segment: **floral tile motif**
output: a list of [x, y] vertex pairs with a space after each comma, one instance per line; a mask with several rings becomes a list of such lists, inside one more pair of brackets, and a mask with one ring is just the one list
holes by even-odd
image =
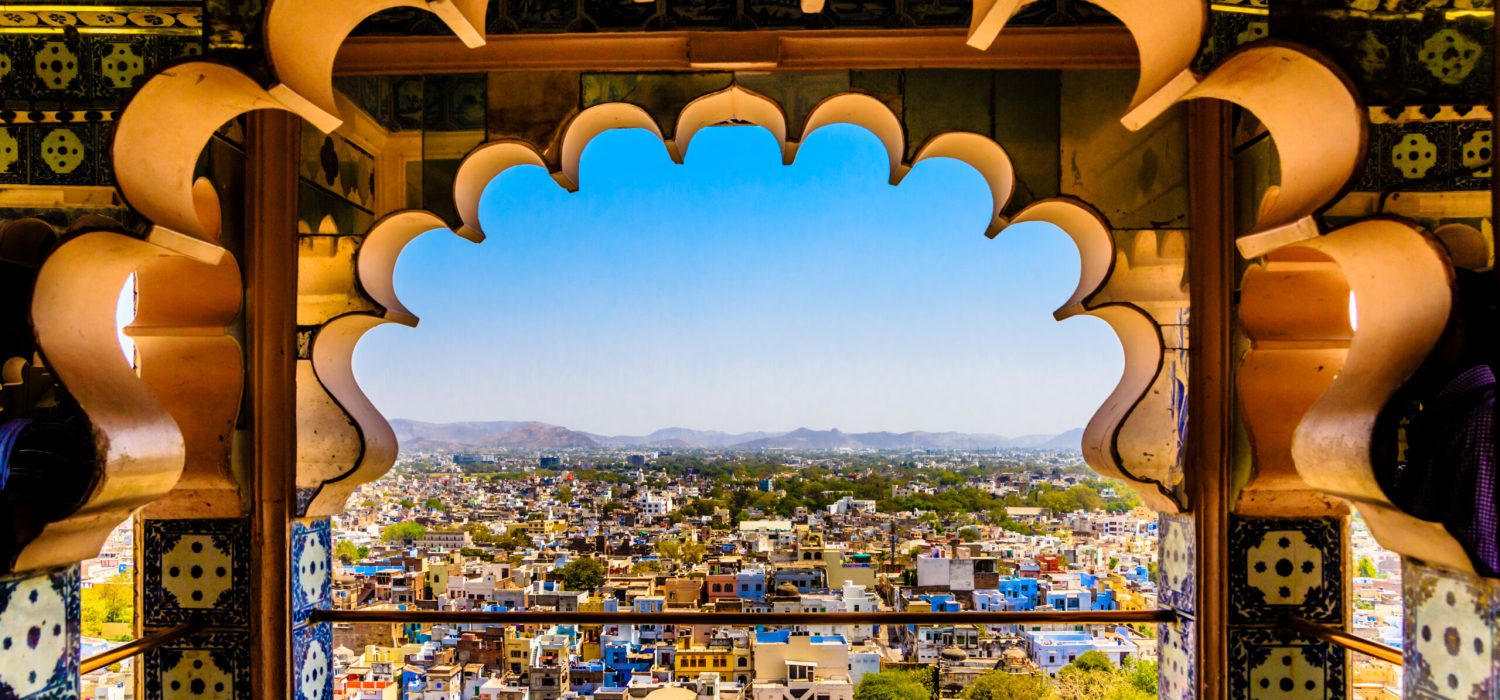
[[1195, 696], [1196, 673], [1195, 668], [1196, 652], [1195, 621], [1189, 617], [1181, 617], [1177, 623], [1158, 625], [1159, 652], [1158, 669], [1158, 694], [1164, 700], [1192, 700]]
[[331, 657], [332, 645], [332, 627], [326, 623], [297, 626], [293, 632], [293, 682], [295, 686], [295, 700], [330, 700], [333, 694]]
[[1494, 585], [1472, 576], [1424, 566], [1407, 558], [1403, 568], [1403, 596], [1406, 613], [1403, 632], [1406, 662], [1404, 680], [1406, 698], [1492, 698], [1500, 687], [1496, 680], [1500, 675], [1500, 657], [1496, 651], [1496, 590]]
[[170, 700], [196, 698], [213, 698], [227, 700], [246, 700], [251, 697], [249, 636], [247, 631], [200, 633], [158, 649], [146, 652], [142, 669], [145, 700]]
[[1191, 615], [1195, 609], [1195, 533], [1193, 520], [1190, 515], [1161, 514], [1158, 527], [1159, 546], [1158, 597], [1163, 605]]
[[293, 579], [291, 583], [293, 608], [293, 625], [305, 623], [313, 610], [327, 607], [330, 599], [331, 577], [330, 573], [332, 544], [329, 518], [307, 521], [297, 521], [293, 524], [291, 557], [293, 565]]
[[1275, 628], [1253, 628], [1249, 629], [1231, 629], [1229, 639], [1230, 699], [1235, 700], [1337, 700], [1346, 697], [1347, 688], [1346, 677], [1347, 652], [1328, 643], [1309, 639]]
[[1229, 593], [1231, 623], [1271, 623], [1282, 614], [1294, 614], [1319, 622], [1338, 625], [1345, 619], [1342, 600], [1345, 538], [1343, 521], [1335, 519], [1269, 520], [1271, 519], [1232, 518], [1229, 540]]
[[79, 575], [77, 565], [26, 576], [0, 578], [0, 697], [27, 700], [73, 699], [79, 697], [78, 676], [80, 625]]
[[177, 624], [201, 613], [217, 627], [249, 626], [250, 549], [248, 521], [241, 519], [202, 519], [198, 520], [144, 520], [143, 553], [141, 566], [143, 594], [142, 621], [148, 627]]

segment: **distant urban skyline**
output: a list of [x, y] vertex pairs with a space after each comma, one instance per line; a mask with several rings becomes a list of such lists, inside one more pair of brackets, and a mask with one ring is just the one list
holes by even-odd
[[685, 166], [672, 165], [659, 139], [640, 131], [606, 132], [584, 151], [579, 193], [564, 193], [537, 167], [509, 171], [487, 189], [480, 210], [489, 239], [478, 246], [439, 232], [415, 240], [397, 266], [396, 290], [423, 322], [415, 329], [387, 325], [369, 333], [356, 354], [356, 377], [386, 416], [433, 422], [531, 420], [604, 434], [644, 434], [666, 426], [733, 432], [836, 428], [846, 432], [946, 431], [1011, 435], [1060, 433], [1083, 425], [1119, 379], [1121, 349], [1104, 323], [1087, 317], [1057, 324], [1050, 316], [1077, 284], [1077, 252], [1063, 233], [1043, 224], [1017, 225], [991, 241], [982, 236], [990, 205], [988, 187], [968, 166], [952, 161], [923, 162], [895, 189], [886, 184], [885, 152], [873, 135], [853, 127], [829, 127], [807, 138], [793, 166], [783, 167], [770, 134], [755, 128], [712, 128], [695, 137]]

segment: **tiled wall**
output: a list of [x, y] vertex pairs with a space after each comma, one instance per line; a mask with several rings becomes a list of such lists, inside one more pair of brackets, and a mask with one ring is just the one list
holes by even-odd
[[1500, 655], [1496, 649], [1500, 634], [1497, 630], [1497, 611], [1500, 607], [1500, 582], [1430, 567], [1408, 558], [1403, 565], [1404, 639], [1404, 698], [1479, 698], [1492, 700], [1500, 696]]
[[164, 7], [119, 7], [88, 2], [61, 5], [41, 3], [6, 3], [0, 36], [0, 184], [69, 185], [107, 185], [112, 183], [108, 146], [113, 121], [119, 108], [144, 76], [165, 62], [202, 53], [201, 3], [189, 0]]
[[237, 700], [251, 698], [249, 644], [251, 621], [251, 555], [248, 519], [157, 520], [145, 519], [141, 522], [140, 552], [141, 622], [145, 635], [190, 619], [206, 620], [209, 629], [144, 654], [139, 681], [145, 700], [211, 697]]
[[79, 570], [76, 565], [39, 573], [0, 578], [0, 697], [21, 700], [70, 700], [79, 697], [78, 671], [80, 634]]
[[1340, 700], [1348, 696], [1347, 653], [1331, 644], [1286, 631], [1277, 623], [1282, 615], [1292, 615], [1334, 627], [1348, 626], [1347, 521], [1333, 518], [1284, 520], [1232, 517], [1229, 541], [1229, 648], [1230, 698], [1237, 700], [1302, 698]]
[[1158, 628], [1159, 650], [1158, 689], [1160, 698], [1171, 700], [1189, 700], [1195, 697], [1196, 633], [1196, 583], [1195, 578], [1196, 544], [1194, 522], [1192, 516], [1160, 514], [1158, 528], [1158, 561], [1157, 584], [1159, 605], [1177, 611], [1179, 622], [1172, 624], [1161, 624]]
[[292, 526], [291, 546], [293, 621], [293, 681], [296, 700], [329, 700], [332, 695], [332, 630], [330, 623], [309, 623], [308, 616], [314, 609], [328, 609], [331, 599], [331, 527], [328, 518], [295, 521]]

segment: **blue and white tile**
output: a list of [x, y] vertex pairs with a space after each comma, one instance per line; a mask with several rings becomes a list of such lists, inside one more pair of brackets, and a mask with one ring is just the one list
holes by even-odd
[[250, 557], [248, 521], [243, 519], [197, 519], [193, 520], [143, 520], [143, 554], [141, 563], [143, 608], [141, 612], [143, 625], [147, 627], [169, 626], [199, 615], [216, 627], [244, 627], [249, 625], [250, 588]]
[[332, 627], [326, 623], [297, 626], [293, 632], [293, 680], [296, 700], [331, 700], [333, 691], [332, 682]]
[[0, 578], [0, 697], [21, 700], [39, 700], [70, 699], [79, 697], [78, 674], [80, 630], [79, 574], [77, 566], [68, 566], [40, 573]]
[[1194, 522], [1191, 515], [1160, 514], [1158, 529], [1159, 533], [1158, 596], [1162, 605], [1191, 615], [1195, 610], [1195, 572], [1196, 548]]
[[1196, 652], [1195, 621], [1189, 617], [1180, 617], [1176, 623], [1158, 625], [1158, 695], [1164, 700], [1191, 700], [1196, 697], [1196, 677], [1195, 666]]
[[251, 696], [249, 637], [246, 631], [200, 633], [146, 653], [142, 671], [145, 700], [167, 700], [211, 698], [217, 700], [248, 700]]
[[1413, 698], [1493, 698], [1500, 689], [1497, 677], [1500, 656], [1496, 651], [1496, 590], [1493, 583], [1470, 575], [1428, 567], [1407, 558], [1403, 567], [1403, 595], [1406, 614], [1404, 620], [1405, 696]]
[[304, 624], [313, 610], [328, 608], [331, 596], [331, 530], [329, 518], [322, 518], [306, 521], [297, 521], [293, 523], [291, 560], [293, 564], [291, 587], [293, 607], [293, 624]]
[[1283, 614], [1293, 614], [1322, 623], [1340, 625], [1345, 619], [1343, 597], [1345, 558], [1345, 523], [1334, 518], [1281, 520], [1234, 517], [1231, 521], [1229, 541], [1229, 582], [1230, 619], [1232, 623], [1273, 623]]
[[1347, 652], [1326, 642], [1310, 639], [1276, 628], [1232, 628], [1229, 637], [1229, 657], [1230, 685], [1228, 697], [1232, 700], [1341, 700], [1347, 696], [1346, 670]]

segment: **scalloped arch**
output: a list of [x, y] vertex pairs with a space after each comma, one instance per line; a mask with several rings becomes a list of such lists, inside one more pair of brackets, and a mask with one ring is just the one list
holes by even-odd
[[690, 102], [679, 114], [670, 148], [676, 162], [682, 163], [693, 137], [704, 128], [724, 123], [749, 124], [767, 129], [776, 140], [782, 152], [783, 163], [791, 163], [791, 152], [788, 146], [786, 118], [784, 111], [779, 104], [767, 97], [733, 84], [727, 89], [705, 95]]
[[[950, 158], [966, 163], [977, 170], [989, 186], [992, 198], [992, 213], [984, 235], [993, 239], [1008, 224], [1002, 214], [1007, 206], [1014, 191], [1016, 178], [1013, 164], [1007, 152], [993, 139], [971, 132], [946, 132], [929, 139], [912, 159], [911, 167], [929, 158]], [[910, 167], [903, 170], [903, 180]]]
[[353, 353], [366, 331], [388, 322], [415, 327], [419, 321], [394, 294], [394, 267], [405, 246], [425, 232], [448, 229], [442, 220], [433, 214], [419, 209], [393, 212], [374, 223], [357, 251], [355, 270], [357, 285], [385, 311], [381, 314], [357, 313], [342, 315], [322, 325], [313, 338], [311, 361], [299, 361], [297, 389], [299, 422], [297, 488], [308, 495], [299, 509], [304, 517], [321, 517], [341, 512], [352, 490], [385, 474], [395, 462], [398, 446], [393, 430], [359, 386], [352, 367]]
[[615, 102], [596, 105], [583, 110], [570, 121], [564, 132], [559, 149], [559, 167], [560, 183], [571, 192], [576, 191], [579, 183], [579, 164], [584, 150], [593, 139], [606, 131], [618, 129], [640, 128], [653, 133], [665, 143], [660, 127], [647, 111], [636, 105], [622, 102]]
[[851, 124], [862, 127], [875, 135], [886, 148], [890, 164], [889, 182], [897, 185], [908, 168], [903, 162], [906, 142], [904, 129], [898, 117], [887, 105], [872, 96], [861, 93], [842, 93], [827, 98], [814, 107], [807, 118], [799, 140], [796, 144], [790, 145], [790, 159], [794, 160], [801, 142], [817, 130], [833, 124]]
[[454, 179], [453, 194], [456, 209], [464, 225], [456, 232], [461, 236], [476, 243], [482, 242], [485, 238], [479, 216], [479, 204], [485, 187], [504, 172], [514, 167], [531, 165], [547, 169], [547, 165], [541, 154], [533, 146], [517, 141], [496, 141], [483, 144], [468, 154], [459, 165]]
[[[1198, 0], [1157, 0], [1150, 2], [1135, 0], [1094, 0], [1094, 4], [1120, 19], [1135, 40], [1140, 58], [1140, 76], [1134, 97], [1121, 122], [1129, 129], [1136, 130], [1153, 120], [1174, 103], [1198, 81], [1190, 67], [1197, 56], [1208, 21], [1208, 3]], [[1036, 0], [974, 0], [967, 44], [981, 51], [988, 50], [1017, 11]]]
[[[39, 270], [32, 312], [38, 343], [47, 362], [91, 420], [101, 464], [97, 481], [81, 505], [59, 521], [47, 524], [39, 535], [22, 549], [14, 568], [35, 569], [94, 557], [111, 529], [135, 510], [167, 494], [181, 481], [188, 455], [204, 460], [189, 473], [189, 485], [195, 489], [219, 487], [227, 481], [227, 436], [238, 408], [242, 377], [238, 344], [226, 331], [239, 309], [239, 274], [231, 256], [210, 266], [170, 249], [115, 232], [97, 231], [72, 236], [54, 250]], [[129, 276], [138, 273], [145, 284], [138, 289], [141, 313], [132, 331], [141, 360], [140, 376], [118, 349], [115, 313], [120, 291]], [[178, 295], [182, 285], [193, 285], [193, 295]]]
[[[1124, 367], [1118, 384], [1085, 427], [1082, 445], [1085, 461], [1098, 472], [1124, 480], [1155, 510], [1172, 513], [1184, 511], [1182, 488], [1184, 475], [1178, 455], [1181, 449], [1180, 417], [1174, 404], [1146, 406], [1149, 397], [1170, 398], [1175, 375], [1167, 371], [1168, 350], [1161, 317], [1186, 310], [1186, 295], [1171, 283], [1174, 276], [1180, 281], [1186, 256], [1175, 251], [1163, 256], [1160, 240], [1136, 241], [1147, 245], [1122, 250], [1104, 217], [1091, 207], [1074, 199], [1059, 198], [1037, 201], [1012, 217], [1011, 224], [1042, 222], [1051, 224], [1072, 238], [1080, 256], [1080, 280], [1074, 292], [1054, 314], [1059, 321], [1079, 315], [1093, 316], [1106, 322], [1117, 336], [1124, 354]], [[1135, 268], [1161, 268], [1165, 262], [1166, 276], [1153, 269], [1142, 274]]]
[[1436, 240], [1415, 225], [1392, 218], [1375, 218], [1356, 223], [1298, 245], [1325, 254], [1339, 265], [1359, 305], [1359, 323], [1352, 333], [1341, 368], [1328, 387], [1302, 418], [1293, 436], [1291, 450], [1300, 477], [1315, 489], [1352, 501], [1368, 519], [1373, 534], [1388, 548], [1458, 570], [1474, 571], [1461, 546], [1437, 523], [1425, 522], [1404, 514], [1390, 502], [1376, 480], [1371, 459], [1376, 418], [1392, 395], [1415, 371], [1435, 345], [1447, 322], [1451, 308], [1453, 275], [1448, 257]]
[[1364, 152], [1366, 121], [1358, 99], [1344, 78], [1326, 61], [1304, 48], [1278, 42], [1260, 41], [1242, 48], [1223, 60], [1208, 76], [1185, 93], [1181, 99], [1216, 98], [1237, 104], [1254, 114], [1265, 124], [1280, 155], [1281, 183], [1268, 191], [1251, 232], [1236, 242], [1241, 254], [1252, 259], [1291, 242], [1315, 237], [1320, 232], [1313, 215], [1334, 200], [1357, 170]]
[[265, 29], [267, 52], [278, 82], [269, 89], [269, 95], [326, 133], [338, 128], [343, 121], [334, 97], [333, 71], [337, 50], [358, 24], [368, 17], [381, 11], [402, 7], [422, 9], [432, 12], [470, 49], [485, 45], [484, 16], [488, 0], [363, 0], [359, 2], [317, 2], [278, 0], [271, 2], [266, 14]]
[[[219, 199], [211, 187], [200, 187], [193, 177], [198, 158], [215, 131], [227, 122], [250, 111], [285, 108], [246, 74], [225, 64], [194, 60], [168, 67], [147, 80], [119, 116], [111, 147], [117, 185], [126, 202], [157, 226], [153, 233], [157, 241], [207, 262], [214, 262], [223, 252], [216, 244], [219, 234]], [[182, 236], [199, 244], [183, 245]]]

